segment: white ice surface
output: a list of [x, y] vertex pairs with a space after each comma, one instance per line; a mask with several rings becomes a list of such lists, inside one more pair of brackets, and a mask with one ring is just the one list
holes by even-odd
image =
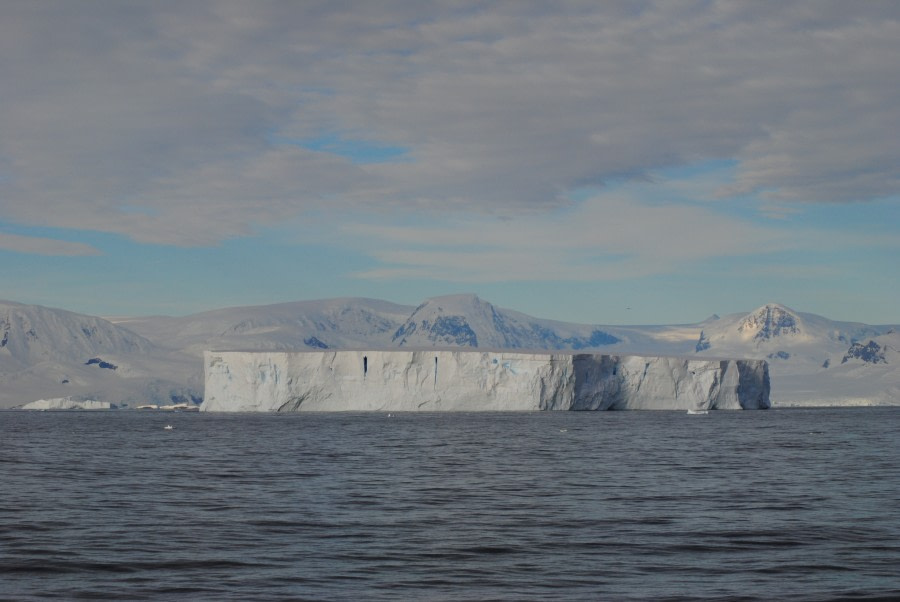
[[398, 351], [362, 351], [282, 352], [206, 352], [205, 357], [205, 396], [202, 411], [498, 411], [632, 409], [754, 409], [768, 407], [769, 384], [766, 361], [721, 360], [591, 354], [436, 350]]
[[23, 405], [20, 409], [27, 410], [108, 410], [112, 409], [112, 405], [108, 402], [93, 400], [77, 400], [70, 397], [62, 397], [64, 398], [43, 399], [37, 400]]

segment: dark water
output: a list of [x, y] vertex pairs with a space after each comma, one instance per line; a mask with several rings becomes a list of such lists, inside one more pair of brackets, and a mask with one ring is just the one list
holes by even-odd
[[761, 600], [896, 599], [900, 591], [900, 408], [723, 412], [693, 417], [679, 412], [230, 415], [117, 412], [0, 412], [0, 599], [369, 600], [561, 600], [684, 599]]

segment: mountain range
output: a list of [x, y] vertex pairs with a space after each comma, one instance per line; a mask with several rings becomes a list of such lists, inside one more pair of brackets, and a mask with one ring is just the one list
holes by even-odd
[[160, 316], [106, 319], [38, 306], [0, 301], [0, 408], [15, 407], [35, 400], [64, 397], [105, 401], [128, 408], [147, 403], [200, 403], [203, 393], [203, 350], [307, 350], [326, 349], [465, 348], [539, 350], [577, 350], [602, 353], [767, 359], [770, 365], [773, 406], [822, 405], [900, 405], [900, 326], [839, 322], [772, 303], [751, 311], [711, 317], [697, 324], [642, 326], [608, 326], [546, 320], [498, 307], [472, 294], [432, 297], [416, 307], [367, 298], [345, 298], [221, 309], [180, 317]]

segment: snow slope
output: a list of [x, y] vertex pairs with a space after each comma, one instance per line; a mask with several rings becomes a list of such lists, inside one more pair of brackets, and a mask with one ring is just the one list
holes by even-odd
[[378, 300], [362, 298], [339, 298], [333, 299], [220, 309], [182, 317], [153, 317], [117, 319], [116, 323], [142, 334], [162, 347], [182, 350], [200, 357], [205, 349], [283, 350], [335, 348], [389, 347], [395, 331], [413, 311], [413, 307]]
[[0, 301], [0, 408], [11, 407], [46, 398], [106, 401], [116, 404], [133, 402], [199, 399], [202, 394], [202, 382], [198, 377], [195, 364], [183, 354], [161, 349], [144, 337], [100, 318], [54, 309]]

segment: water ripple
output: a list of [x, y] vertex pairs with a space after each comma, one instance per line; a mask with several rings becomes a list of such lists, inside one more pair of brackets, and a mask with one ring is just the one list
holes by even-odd
[[2, 412], [0, 427], [0, 600], [88, 599], [297, 600], [595, 600], [755, 600], [894, 599], [900, 595], [900, 527], [889, 511], [900, 499], [899, 409], [886, 409], [714, 413], [702, 422], [671, 412], [474, 414], [396, 414], [389, 420], [378, 414], [252, 415]]

